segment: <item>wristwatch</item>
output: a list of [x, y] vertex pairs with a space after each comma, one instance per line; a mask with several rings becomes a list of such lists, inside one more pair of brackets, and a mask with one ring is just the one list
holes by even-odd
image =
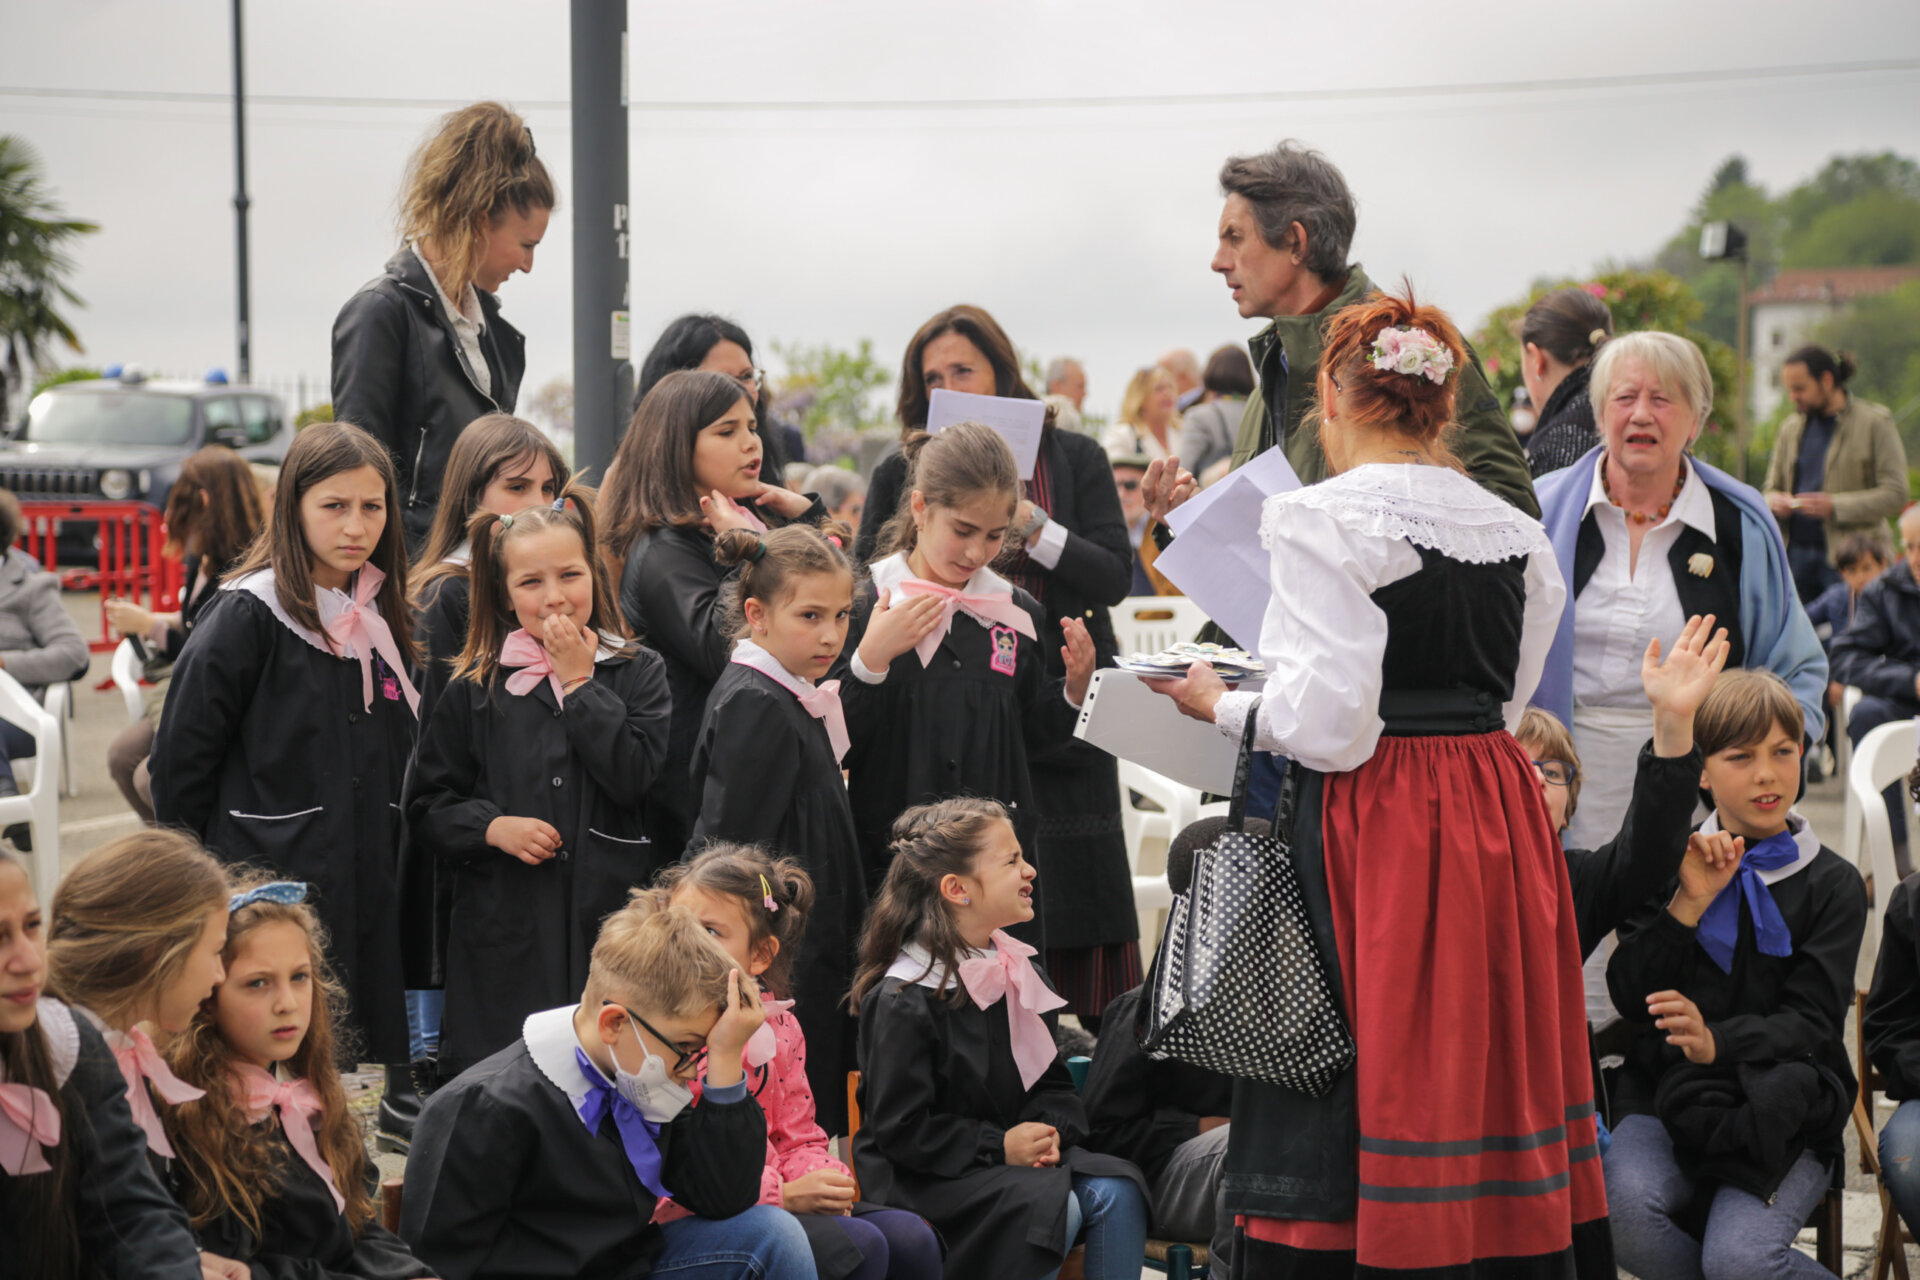
[[1032, 517], [1020, 533], [1020, 542], [1025, 545], [1050, 519], [1049, 515], [1045, 509], [1035, 504]]

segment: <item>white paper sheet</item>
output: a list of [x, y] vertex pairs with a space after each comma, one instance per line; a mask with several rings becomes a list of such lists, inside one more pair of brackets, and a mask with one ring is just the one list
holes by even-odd
[[981, 395], [937, 389], [931, 393], [926, 430], [934, 435], [948, 426], [963, 422], [976, 422], [992, 428], [1006, 440], [1015, 456], [1021, 480], [1032, 478], [1042, 432], [1046, 407], [1044, 401]]
[[[1214, 727], [1181, 715], [1173, 699], [1153, 691], [1134, 674], [1114, 667], [1096, 670], [1075, 729], [1076, 736], [1120, 758], [1129, 760], [1179, 783], [1222, 796], [1232, 791], [1240, 744]], [[1258, 682], [1249, 682], [1240, 688], [1258, 689]]]
[[1271, 595], [1269, 558], [1258, 537], [1262, 507], [1269, 496], [1299, 488], [1301, 484], [1279, 448], [1272, 448], [1170, 513], [1167, 522], [1177, 536], [1154, 564], [1240, 646], [1257, 655], [1264, 614]]

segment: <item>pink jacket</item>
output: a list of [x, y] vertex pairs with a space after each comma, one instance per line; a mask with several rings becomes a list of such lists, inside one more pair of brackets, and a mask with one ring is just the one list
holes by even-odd
[[[799, 1023], [790, 1009], [768, 1014], [767, 1025], [773, 1028], [778, 1048], [774, 1059], [761, 1068], [747, 1067], [748, 1088], [766, 1115], [768, 1144], [759, 1203], [778, 1207], [782, 1204], [782, 1185], [822, 1168], [849, 1175], [849, 1168], [830, 1154], [828, 1137], [816, 1122], [813, 1096], [805, 1073], [806, 1045]], [[664, 1222], [690, 1216], [691, 1212], [664, 1198], [655, 1209], [654, 1221]], [[697, 1104], [703, 1079], [692, 1084]]]

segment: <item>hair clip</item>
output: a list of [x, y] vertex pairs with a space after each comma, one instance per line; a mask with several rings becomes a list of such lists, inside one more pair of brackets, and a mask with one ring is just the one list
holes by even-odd
[[513, 526], [514, 518], [513, 514], [502, 514], [497, 517], [500, 527], [509, 529]]
[[769, 913], [779, 911], [779, 904], [775, 901], [771, 887], [765, 875], [761, 874], [759, 878], [763, 891], [763, 905]]
[[270, 902], [282, 905], [295, 905], [305, 902], [309, 887], [305, 882], [275, 881], [230, 895], [228, 905], [230, 914], [250, 905], [261, 902]]
[[840, 537], [829, 533], [825, 538], [837, 549], [844, 550], [844, 545]]
[[767, 550], [767, 545], [764, 539], [757, 539], [756, 547], [753, 553], [748, 557], [751, 562], [757, 563], [765, 557]]
[[566, 512], [567, 496], [563, 495], [556, 498], [551, 505], [551, 509], [554, 513], [558, 514]]

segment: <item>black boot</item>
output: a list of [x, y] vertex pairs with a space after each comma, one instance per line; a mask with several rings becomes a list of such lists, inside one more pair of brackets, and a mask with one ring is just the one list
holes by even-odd
[[385, 1066], [385, 1088], [379, 1105], [375, 1145], [378, 1150], [404, 1154], [409, 1151], [413, 1129], [422, 1105], [422, 1098], [416, 1086], [410, 1063]]

